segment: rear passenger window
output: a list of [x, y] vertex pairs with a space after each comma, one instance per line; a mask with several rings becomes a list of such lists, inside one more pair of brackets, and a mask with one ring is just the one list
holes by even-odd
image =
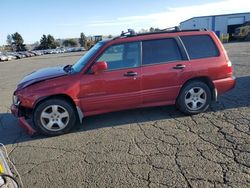
[[215, 57], [219, 55], [218, 49], [217, 48], [212, 40], [210, 36], [206, 35], [198, 35], [194, 36], [181, 36], [181, 40], [182, 40], [186, 48], [189, 55], [190, 59], [197, 59], [202, 58]]
[[151, 64], [155, 64], [169, 62], [182, 60], [182, 57], [180, 51], [176, 42], [175, 39], [161, 39], [159, 40], [144, 41], [142, 42], [143, 54], [143, 65]]

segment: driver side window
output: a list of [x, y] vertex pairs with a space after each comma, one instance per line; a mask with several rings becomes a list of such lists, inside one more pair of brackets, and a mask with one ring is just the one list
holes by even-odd
[[116, 45], [114, 45], [110, 47], [106, 50], [104, 52], [99, 58], [97, 61], [97, 62], [104, 61], [106, 62], [108, 66], [108, 70], [114, 70], [118, 69], [131, 68], [140, 66], [140, 60], [141, 62], [140, 55], [140, 42], [130, 42], [132, 43], [127, 43]]

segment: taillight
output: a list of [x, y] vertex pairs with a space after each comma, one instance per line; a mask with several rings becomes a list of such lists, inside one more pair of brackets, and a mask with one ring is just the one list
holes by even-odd
[[233, 62], [229, 61], [227, 62], [228, 68], [228, 73], [232, 73], [233, 72], [232, 63]]

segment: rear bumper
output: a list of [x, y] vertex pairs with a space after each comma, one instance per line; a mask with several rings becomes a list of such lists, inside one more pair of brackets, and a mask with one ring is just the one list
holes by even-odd
[[218, 80], [214, 80], [213, 83], [216, 89], [217, 89], [218, 95], [220, 95], [234, 88], [236, 84], [236, 80], [235, 77], [231, 77], [227, 78]]
[[27, 122], [24, 116], [20, 116], [18, 107], [17, 107], [14, 105], [11, 106], [11, 111], [14, 116], [18, 118], [19, 125], [30, 135], [34, 135], [37, 131]]

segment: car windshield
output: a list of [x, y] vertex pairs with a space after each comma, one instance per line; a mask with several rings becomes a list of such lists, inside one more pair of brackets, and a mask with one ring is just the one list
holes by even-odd
[[99, 42], [95, 45], [85, 54], [72, 66], [73, 71], [76, 72], [80, 72], [82, 69], [88, 62], [91, 58], [105, 43], [102, 41], [103, 42]]

